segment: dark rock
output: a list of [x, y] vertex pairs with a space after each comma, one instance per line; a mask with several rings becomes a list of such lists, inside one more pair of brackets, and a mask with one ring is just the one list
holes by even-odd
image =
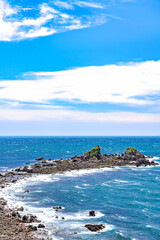
[[37, 231], [37, 227], [32, 225], [29, 225], [28, 228], [29, 233], [31, 231]]
[[12, 214], [13, 217], [16, 217], [17, 216], [17, 212], [13, 211]]
[[28, 222], [29, 217], [26, 215], [24, 215], [22, 219], [23, 222]]
[[60, 206], [54, 206], [53, 209], [58, 210], [63, 208]]
[[45, 225], [44, 224], [40, 224], [39, 223], [38, 228], [45, 228]]
[[14, 183], [18, 180], [12, 180], [12, 183]]
[[24, 208], [23, 207], [19, 207], [18, 209], [17, 207], [17, 211], [24, 211]]
[[130, 147], [126, 149], [125, 154], [125, 158], [128, 159], [133, 160], [133, 161], [141, 158], [145, 158], [145, 156], [134, 148], [135, 147]]
[[95, 216], [95, 211], [90, 211], [89, 214], [89, 216], [93, 216], [91, 217]]
[[106, 227], [101, 224], [98, 225], [94, 224], [86, 224], [85, 227], [89, 230], [95, 232], [99, 231], [105, 228]]
[[101, 154], [101, 150], [98, 144], [96, 147], [91, 150], [87, 152], [85, 152], [84, 157], [86, 159], [90, 159], [95, 158], [99, 159], [103, 156]]
[[29, 193], [29, 190], [25, 190], [24, 193]]
[[43, 157], [38, 158], [35, 160], [39, 161], [42, 161], [43, 159]]
[[37, 222], [37, 217], [33, 215], [31, 215], [29, 221], [30, 223], [34, 222]]

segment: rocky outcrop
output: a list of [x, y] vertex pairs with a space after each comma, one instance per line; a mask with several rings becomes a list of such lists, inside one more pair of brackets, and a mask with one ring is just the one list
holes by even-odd
[[40, 163], [29, 166], [27, 166], [20, 168], [16, 169], [15, 171], [19, 172], [36, 173], [49, 174], [62, 173], [66, 171], [85, 169], [102, 168], [106, 167], [125, 166], [154, 166], [159, 164], [153, 161], [154, 160], [151, 161], [141, 153], [139, 151], [132, 147], [127, 148], [124, 154], [108, 154], [110, 155], [104, 154], [102, 156], [100, 147], [97, 145], [96, 147], [88, 151], [84, 154], [80, 156], [75, 156], [70, 159], [62, 160], [64, 159], [56, 160], [51, 160], [51, 159], [44, 161], [44, 159], [38, 160], [42, 162]]
[[85, 227], [89, 230], [93, 232], [97, 232], [102, 230], [106, 227], [104, 225], [100, 224], [99, 225], [93, 224], [86, 224]]
[[138, 151], [133, 147], [128, 147], [125, 152], [125, 157], [124, 155], [126, 161], [127, 160], [133, 160], [144, 159], [145, 157], [143, 154]]
[[96, 147], [87, 152], [85, 152], [84, 157], [86, 159], [91, 159], [95, 158], [100, 159], [102, 155], [101, 154], [101, 150], [98, 144]]

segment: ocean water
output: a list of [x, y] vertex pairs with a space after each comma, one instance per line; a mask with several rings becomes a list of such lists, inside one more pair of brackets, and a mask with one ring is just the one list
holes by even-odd
[[[160, 239], [160, 166], [153, 167], [121, 167], [97, 170], [85, 170], [69, 172], [63, 174], [34, 176], [36, 177], [20, 181], [13, 186], [1, 191], [1, 194], [7, 198], [10, 205], [16, 206], [24, 206], [25, 210], [24, 213], [30, 212], [35, 214], [45, 223], [47, 232], [52, 239], [63, 239], [68, 240], [72, 239], [99, 240], [156, 240]], [[0, 171], [6, 171], [12, 168], [24, 165], [26, 162], [35, 163], [35, 158], [40, 157], [57, 159], [62, 158], [70, 158], [76, 154], [79, 155], [99, 144], [103, 153], [123, 153], [127, 147], [132, 146], [136, 148], [145, 155], [152, 155], [156, 161], [160, 163], [160, 137], [24, 137], [6, 137], [4, 138], [0, 137]], [[89, 223], [105, 225], [105, 229], [99, 233], [93, 233], [87, 230], [84, 225]], [[87, 216], [90, 210], [95, 210], [97, 216], [93, 217]], [[64, 208], [57, 213], [52, 206], [61, 206]], [[27, 189], [31, 191], [27, 194], [23, 191]]]

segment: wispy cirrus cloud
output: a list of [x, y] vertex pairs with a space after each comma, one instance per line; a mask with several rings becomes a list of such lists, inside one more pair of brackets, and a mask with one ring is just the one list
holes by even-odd
[[98, 8], [102, 9], [105, 7], [99, 3], [90, 2], [84, 1], [75, 1], [75, 5], [77, 5], [81, 7], [85, 7]]
[[[77, 29], [85, 28], [104, 23], [108, 17], [103, 14], [96, 12], [85, 12], [80, 15], [75, 11], [75, 6], [82, 8], [92, 8], [97, 9], [103, 8], [102, 4], [93, 3], [95, 2], [79, 1], [65, 1], [67, 2], [59, 1], [38, 4], [31, 7], [26, 7], [19, 5], [11, 5], [5, 0], [0, 0], [0, 41], [5, 41], [20, 40], [42, 36], [52, 35], [53, 34], [70, 30]], [[71, 10], [68, 14], [67, 10]]]

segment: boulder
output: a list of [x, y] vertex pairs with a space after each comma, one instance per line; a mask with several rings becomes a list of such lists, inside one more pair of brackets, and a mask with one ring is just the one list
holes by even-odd
[[23, 207], [19, 207], [18, 209], [17, 207], [17, 211], [24, 211], [24, 208]]
[[89, 216], [94, 217], [95, 215], [95, 210], [94, 212], [93, 210], [89, 212]]
[[24, 193], [29, 193], [29, 190], [25, 190]]
[[45, 228], [45, 225], [44, 224], [40, 224], [39, 223], [38, 228]]
[[31, 231], [37, 231], [37, 227], [32, 225], [29, 225], [28, 228], [29, 233]]
[[89, 230], [95, 232], [103, 230], [105, 227], [104, 225], [100, 224], [99, 225], [93, 224], [86, 224], [85, 227]]
[[24, 215], [22, 219], [22, 222], [28, 222], [29, 217], [26, 215]]
[[42, 161], [43, 159], [43, 157], [38, 158], [35, 160], [39, 161]]

